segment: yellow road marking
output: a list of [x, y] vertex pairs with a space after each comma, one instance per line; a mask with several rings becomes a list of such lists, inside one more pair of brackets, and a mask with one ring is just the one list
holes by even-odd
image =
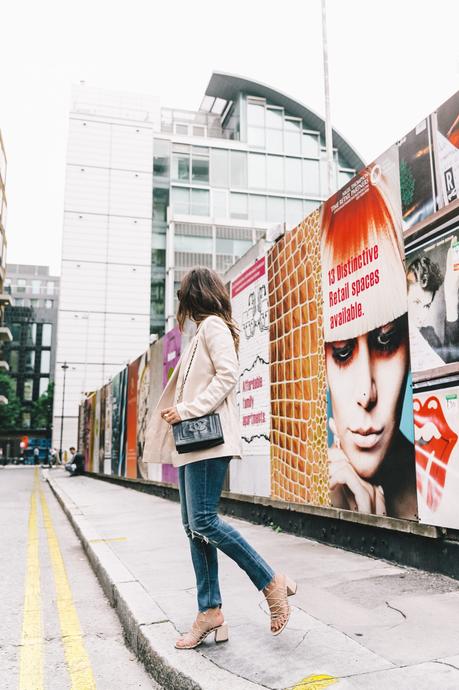
[[319, 675], [311, 675], [305, 678], [293, 687], [292, 690], [321, 690], [334, 684], [338, 682], [338, 679], [332, 676], [325, 674]]
[[128, 537], [113, 537], [111, 538], [104, 538], [88, 540], [90, 544], [91, 543], [102, 543], [116, 541], [126, 541]]
[[21, 647], [19, 677], [19, 690], [43, 690], [43, 630], [41, 612], [40, 572], [39, 555], [39, 539], [37, 517], [37, 502], [38, 468], [34, 470], [34, 484], [30, 500], [30, 507], [28, 529], [28, 538], [23, 621], [21, 640]]
[[[44, 520], [52, 566], [56, 590], [58, 611], [65, 656], [71, 682], [71, 690], [96, 690], [96, 685], [88, 655], [84, 643], [77, 612], [74, 604], [70, 587], [56, 534], [54, 529], [44, 493], [41, 487], [39, 489]], [[26, 689], [31, 690], [32, 686]]]

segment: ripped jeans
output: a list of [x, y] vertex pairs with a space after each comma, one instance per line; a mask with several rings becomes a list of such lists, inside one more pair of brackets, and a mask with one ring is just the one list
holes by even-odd
[[222, 457], [192, 462], [178, 468], [179, 487], [182, 521], [190, 544], [192, 561], [196, 576], [198, 607], [200, 611], [221, 606], [222, 602], [218, 578], [217, 548], [236, 562], [247, 574], [259, 591], [264, 588], [274, 577], [274, 571], [248, 543], [237, 530], [219, 518], [217, 509], [224, 480], [231, 457]]

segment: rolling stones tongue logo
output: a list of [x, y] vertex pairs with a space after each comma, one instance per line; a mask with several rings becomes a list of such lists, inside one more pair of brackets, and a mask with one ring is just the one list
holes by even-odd
[[454, 431], [449, 427], [442, 410], [440, 402], [437, 397], [431, 396], [423, 403], [419, 398], [414, 398], [415, 448], [416, 448], [417, 486], [418, 493], [423, 497], [430, 510], [436, 511], [440, 504], [445, 483], [447, 467], [453, 449], [458, 438]]

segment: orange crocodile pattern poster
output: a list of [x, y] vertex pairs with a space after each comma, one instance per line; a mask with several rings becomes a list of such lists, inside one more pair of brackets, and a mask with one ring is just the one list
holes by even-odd
[[268, 254], [268, 279], [270, 310], [270, 343], [272, 420], [271, 443], [271, 493], [273, 497], [292, 502], [329, 505], [329, 492], [326, 423], [326, 385], [324, 360], [319, 211], [315, 211], [296, 228], [282, 237]]

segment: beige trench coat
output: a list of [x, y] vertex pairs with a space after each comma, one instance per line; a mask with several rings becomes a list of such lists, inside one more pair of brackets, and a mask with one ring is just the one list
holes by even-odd
[[[196, 334], [183, 353], [171, 376], [153, 412], [146, 429], [143, 461], [153, 463], [171, 463], [176, 467], [200, 460], [219, 457], [241, 457], [241, 437], [239, 411], [236, 400], [236, 386], [238, 379], [238, 361], [231, 332], [222, 318], [213, 315], [206, 318], [201, 324]], [[214, 412], [219, 413], [225, 443], [215, 447], [179, 455], [176, 450], [171, 426], [160, 417], [160, 410], [176, 405], [181, 419], [188, 419]], [[184, 387], [182, 402], [177, 404], [180, 388], [194, 349], [196, 344], [196, 349]]]

